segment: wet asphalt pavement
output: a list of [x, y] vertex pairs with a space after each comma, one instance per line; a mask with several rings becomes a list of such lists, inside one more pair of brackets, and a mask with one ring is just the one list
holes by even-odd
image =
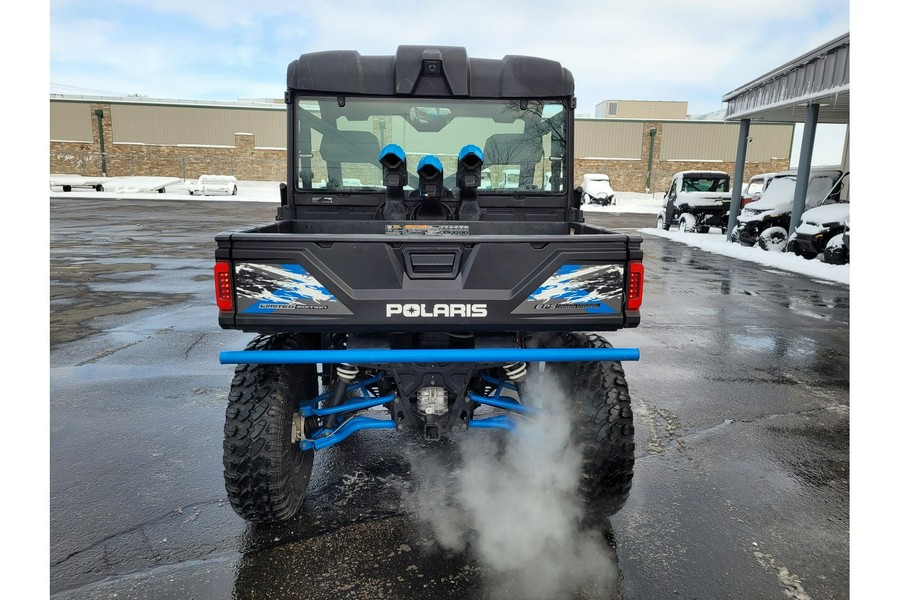
[[[212, 291], [213, 236], [220, 231], [272, 221], [275, 205], [237, 202], [66, 200], [51, 200], [50, 591], [55, 598], [504, 598], [502, 576], [470, 553], [441, 553], [430, 531], [404, 508], [401, 497], [410, 484], [410, 456], [425, 453], [452, 460], [459, 447], [452, 439], [429, 445], [407, 432], [364, 431], [317, 455], [309, 495], [300, 516], [279, 526], [249, 526], [228, 505], [222, 481], [222, 431], [232, 368], [218, 364], [218, 352], [242, 348], [253, 335], [219, 329]], [[646, 283], [640, 328], [607, 334], [613, 345], [641, 348], [641, 362], [625, 364], [635, 415], [637, 456], [633, 489], [625, 509], [595, 529], [608, 557], [577, 598], [745, 598], [846, 599], [849, 589], [849, 288], [715, 255], [654, 236], [644, 236]], [[654, 215], [589, 215], [588, 220], [616, 230], [653, 226]]]

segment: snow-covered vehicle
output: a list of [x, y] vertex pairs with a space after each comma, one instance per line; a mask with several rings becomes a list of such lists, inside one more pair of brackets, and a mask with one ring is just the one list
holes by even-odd
[[506, 169], [501, 172], [500, 188], [505, 189], [518, 189], [520, 184], [520, 173], [519, 169]]
[[664, 204], [658, 213], [657, 228], [667, 230], [673, 225], [677, 225], [681, 231], [707, 233], [711, 227], [719, 227], [724, 234], [727, 228], [731, 194], [730, 189], [730, 177], [727, 173], [719, 171], [683, 171], [673, 175], [671, 184], [664, 198]]
[[844, 231], [830, 238], [826, 245], [823, 256], [824, 263], [840, 265], [849, 263], [850, 257], [850, 252], [849, 248], [850, 240], [850, 224], [848, 216], [845, 222]]
[[[795, 169], [779, 173], [774, 177], [759, 200], [746, 205], [737, 217], [737, 225], [732, 232], [731, 239], [745, 246], [753, 246], [758, 244], [760, 248], [772, 251], [783, 251], [787, 245], [797, 173]], [[834, 200], [839, 192], [839, 183], [842, 173], [840, 169], [830, 168], [813, 168], [810, 173], [805, 207], [809, 209], [818, 206], [829, 199]]]
[[777, 173], [764, 173], [752, 176], [742, 191], [742, 195], [740, 205], [741, 209], [751, 202], [759, 200], [767, 187]]
[[188, 189], [190, 195], [237, 195], [237, 180], [235, 176], [221, 175], [201, 175], [196, 184], [191, 184]]
[[[809, 209], [802, 214], [800, 224], [788, 240], [787, 251], [808, 259], [816, 258], [819, 254], [824, 252], [828, 246], [839, 247], [843, 244], [842, 239], [849, 220], [850, 207], [849, 200], [836, 197], [836, 193], [830, 193], [820, 205]], [[835, 187], [841, 188], [849, 172], [846, 172]], [[845, 261], [837, 264], [842, 264], [849, 261]]]
[[[500, 176], [499, 189], [520, 189], [522, 183], [520, 177], [520, 173], [519, 169], [506, 169], [501, 172]], [[483, 169], [481, 176], [481, 188], [486, 190], [492, 188], [492, 178], [490, 169]], [[551, 174], [548, 172], [543, 174], [543, 185], [541, 189], [548, 191], [552, 191]], [[524, 187], [528, 188], [527, 183]]]
[[615, 193], [611, 187], [608, 175], [604, 174], [585, 174], [581, 183], [583, 204], [598, 204], [602, 206], [615, 205]]

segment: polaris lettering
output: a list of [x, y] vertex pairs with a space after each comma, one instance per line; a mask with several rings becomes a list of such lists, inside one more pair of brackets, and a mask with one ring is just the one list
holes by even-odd
[[386, 304], [386, 317], [400, 316], [408, 318], [449, 317], [459, 317], [480, 318], [487, 317], [487, 304], [467, 304], [460, 303], [456, 304], [435, 304], [431, 306], [424, 304]]

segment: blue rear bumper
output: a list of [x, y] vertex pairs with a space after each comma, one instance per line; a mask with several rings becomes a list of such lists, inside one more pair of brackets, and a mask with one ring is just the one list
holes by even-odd
[[344, 363], [360, 365], [369, 364], [414, 363], [488, 363], [533, 362], [636, 361], [640, 356], [638, 348], [484, 348], [480, 349], [399, 349], [301, 350], [260, 350], [226, 351], [220, 353], [220, 364], [333, 364]]

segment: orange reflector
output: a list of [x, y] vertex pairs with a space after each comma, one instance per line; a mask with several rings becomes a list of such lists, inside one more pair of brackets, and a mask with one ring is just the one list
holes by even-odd
[[626, 308], [626, 310], [638, 310], [642, 303], [644, 272], [644, 268], [642, 262], [638, 261], [633, 261], [629, 263]]
[[230, 266], [229, 261], [217, 261], [215, 265], [214, 272], [216, 300], [218, 308], [222, 311], [229, 312], [233, 311], [233, 291], [231, 279]]

